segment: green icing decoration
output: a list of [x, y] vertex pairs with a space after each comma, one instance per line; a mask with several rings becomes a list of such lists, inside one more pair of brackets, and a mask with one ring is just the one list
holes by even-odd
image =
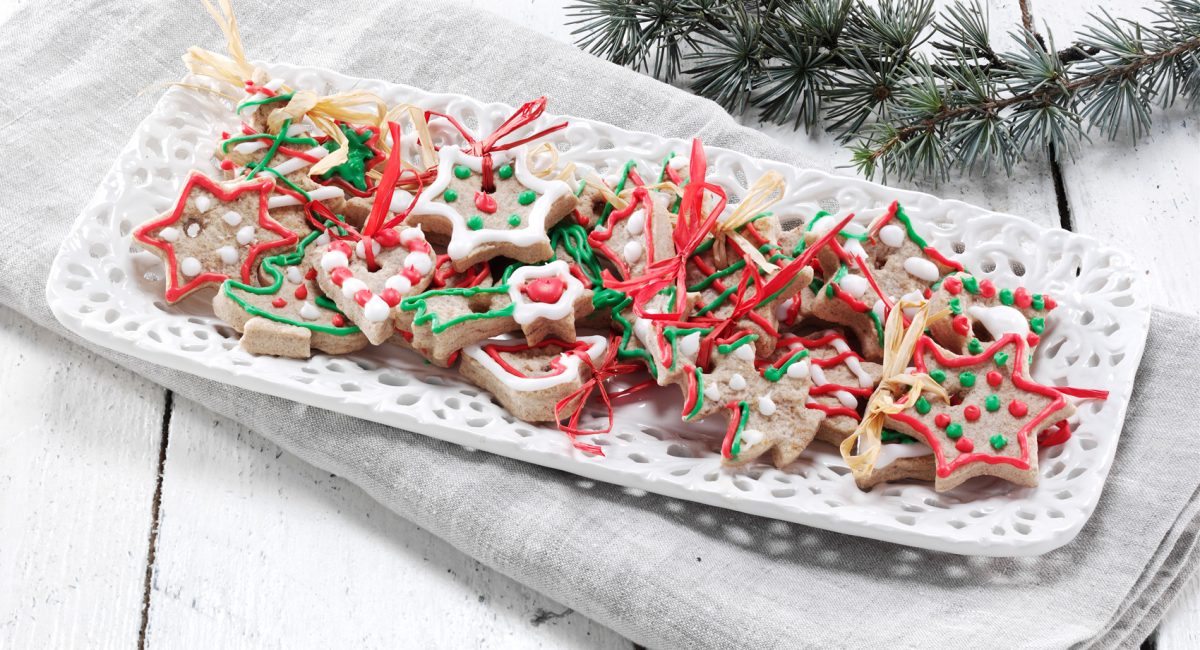
[[531, 190], [526, 190], [519, 193], [517, 200], [520, 205], [525, 206], [533, 203], [536, 199], [536, 193]]
[[992, 412], [998, 411], [1001, 405], [998, 395], [993, 394], [988, 396], [985, 401], [985, 407], [987, 411]]
[[512, 177], [514, 172], [512, 165], [506, 164], [497, 169], [497, 175], [502, 179], [506, 180]]
[[963, 286], [972, 294], [979, 294], [979, 285], [978, 280], [973, 276], [967, 275], [962, 278]]
[[464, 165], [458, 164], [453, 167], [453, 174], [459, 179], [465, 180], [471, 176], [471, 169]]
[[520, 216], [516, 214], [513, 214], [508, 217], [508, 225], [515, 227], [521, 225], [521, 220]]
[[994, 356], [994, 361], [997, 366], [1004, 366], [1007, 362], [1009, 358], [1009, 354], [1000, 352]]
[[698, 414], [702, 408], [704, 403], [703, 393], [704, 387], [703, 372], [698, 366], [693, 370], [696, 383], [696, 403], [692, 410], [684, 416], [683, 420], [690, 420]]
[[443, 198], [446, 203], [451, 203], [457, 200], [458, 194], [455, 190], [451, 189], [447, 189], [443, 194]]
[[738, 404], [740, 414], [739, 421], [731, 447], [730, 452], [731, 458], [735, 458], [740, 454], [741, 441], [741, 437], [747, 423], [749, 412], [747, 401], [740, 401]]
[[999, 293], [999, 297], [1000, 301], [1003, 305], [1010, 306], [1014, 304], [1014, 299], [1013, 292], [1008, 289], [1002, 289]]
[[957, 298], [952, 298], [949, 302], [949, 308], [952, 314], [958, 315], [962, 313], [961, 299]]
[[989, 440], [990, 444], [994, 449], [998, 451], [1004, 448], [1008, 443], [1007, 438], [1001, 434], [995, 434]]
[[[372, 129], [364, 129], [361, 135], [347, 125], [343, 124], [339, 126], [347, 140], [347, 160], [343, 163], [333, 167], [318, 178], [323, 181], [327, 181], [336, 176], [352, 187], [361, 192], [368, 192], [367, 175], [369, 161], [376, 159], [377, 153], [367, 143], [376, 135]], [[323, 145], [325, 149], [331, 152], [337, 150], [338, 146], [335, 140], [329, 140]]]
[[984, 347], [981, 341], [977, 338], [971, 338], [968, 344], [968, 351], [972, 354], [978, 354], [984, 351]]
[[474, 215], [467, 219], [466, 223], [469, 229], [476, 231], [482, 229], [484, 225], [483, 219], [478, 215]]
[[787, 359], [784, 363], [777, 367], [771, 366], [767, 366], [763, 371], [762, 376], [769, 381], [773, 382], [777, 382], [785, 376], [792, 365], [808, 357], [808, 350], [800, 350]]
[[497, 294], [508, 293], [507, 272], [501, 284], [491, 287], [449, 288], [429, 291], [402, 299], [398, 307], [404, 311], [415, 311], [414, 325], [423, 325], [429, 323], [433, 333], [440, 333], [454, 326], [467, 321], [489, 318], [508, 316], [512, 314], [516, 305], [511, 303], [502, 309], [476, 313], [472, 312], [444, 321], [436, 314], [428, 311], [427, 301], [430, 297], [455, 295], [469, 298], [478, 294]]
[[947, 437], [953, 440], [956, 440], [962, 436], [963, 432], [962, 424], [957, 423], [952, 423], [947, 426], [945, 430]]
[[969, 371], [965, 371], [959, 374], [959, 383], [964, 387], [970, 387], [974, 386], [976, 379], [975, 375]]
[[1030, 327], [1033, 332], [1040, 335], [1043, 331], [1045, 327], [1045, 319], [1042, 317], [1036, 317], [1030, 320]]
[[1044, 296], [1041, 294], [1034, 294], [1032, 298], [1031, 306], [1036, 310], [1041, 310], [1045, 308]]
[[744, 345], [752, 343], [759, 337], [755, 334], [747, 334], [727, 344], [721, 344], [717, 345], [717, 351], [723, 355], [727, 355], [736, 349]]
[[930, 377], [940, 384], [944, 382], [946, 378], [946, 374], [944, 370], [936, 369], [928, 373]]
[[912, 444], [918, 442], [915, 438], [893, 430], [884, 428], [881, 432], [880, 436], [881, 442], [888, 443]]
[[931, 406], [927, 399], [923, 396], [921, 396], [915, 401], [914, 407], [917, 412], [922, 415], [928, 414], [931, 410]]

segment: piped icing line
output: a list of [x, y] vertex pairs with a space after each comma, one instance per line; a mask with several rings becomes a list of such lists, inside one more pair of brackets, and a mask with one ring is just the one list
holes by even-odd
[[172, 238], [160, 236], [156, 237], [149, 234], [153, 230], [166, 229], [179, 222], [187, 205], [188, 198], [197, 186], [210, 193], [224, 204], [234, 201], [241, 195], [250, 192], [259, 192], [258, 228], [280, 235], [280, 239], [272, 241], [260, 241], [256, 238], [247, 244], [250, 248], [240, 269], [241, 282], [250, 283], [256, 261], [263, 251], [279, 247], [289, 247], [297, 243], [299, 235], [285, 228], [271, 217], [268, 212], [269, 196], [276, 186], [273, 180], [266, 179], [236, 184], [226, 187], [198, 172], [191, 173], [172, 212], [164, 217], [145, 223], [134, 230], [133, 237], [143, 244], [162, 250], [167, 270], [165, 296], [168, 302], [175, 302], [203, 284], [224, 282], [229, 277], [221, 273], [199, 271], [183, 284], [179, 283], [180, 265]]
[[[539, 195], [530, 207], [527, 219], [518, 227], [502, 229], [484, 228], [473, 230], [468, 226], [467, 221], [452, 205], [435, 199], [441, 196], [450, 184], [455, 165], [463, 165], [475, 172], [482, 173], [484, 158], [470, 155], [454, 147], [443, 147], [439, 152], [439, 164], [436, 179], [418, 196], [410, 214], [439, 216], [451, 222], [451, 237], [446, 251], [454, 261], [465, 258], [481, 245], [492, 243], [505, 243], [520, 247], [531, 246], [548, 239], [545, 222], [550, 209], [558, 200], [574, 193], [565, 181], [541, 179], [528, 169], [526, 152], [523, 147], [511, 153], [515, 177], [523, 185]], [[405, 190], [397, 189], [391, 201], [391, 212], [403, 211], [412, 202], [413, 196]], [[497, 159], [505, 160], [508, 152], [496, 155]]]
[[[571, 273], [568, 264], [561, 259], [539, 266], [522, 266], [515, 269], [506, 280], [508, 295], [514, 306], [512, 317], [518, 325], [529, 325], [538, 320], [560, 320], [574, 313], [576, 303], [585, 290], [583, 283]], [[558, 289], [558, 295], [546, 302], [539, 300], [537, 295], [530, 293], [528, 287], [540, 280], [550, 280], [561, 285]]]
[[[479, 363], [492, 374], [503, 380], [505, 386], [517, 391], [526, 392], [538, 391], [570, 384], [580, 378], [580, 369], [584, 355], [594, 364], [598, 363], [605, 354], [608, 347], [608, 337], [592, 335], [578, 336], [576, 343], [567, 343], [558, 339], [550, 338], [533, 345], [523, 342], [515, 342], [511, 340], [493, 340], [467, 346], [461, 352]], [[544, 375], [531, 377], [523, 374], [501, 357], [501, 353], [509, 353], [551, 347], [561, 348], [562, 352], [550, 362], [551, 372]]]
[[402, 245], [408, 249], [404, 268], [385, 280], [385, 288], [377, 295], [368, 288], [365, 283], [355, 277], [349, 262], [355, 257], [365, 258], [365, 254], [360, 256], [347, 241], [339, 240], [330, 243], [319, 262], [322, 268], [328, 272], [333, 283], [341, 288], [344, 296], [353, 300], [363, 309], [364, 317], [370, 322], [382, 322], [391, 317], [392, 309], [399, 305], [404, 296], [427, 275], [433, 273], [434, 253], [419, 228], [398, 228], [395, 237], [385, 236], [386, 230], [375, 234], [374, 241], [379, 243], [384, 249]]

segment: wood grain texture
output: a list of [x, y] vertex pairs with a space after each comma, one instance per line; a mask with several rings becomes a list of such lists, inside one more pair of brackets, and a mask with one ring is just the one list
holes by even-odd
[[165, 390], [71, 344], [7, 309], [0, 308], [0, 399], [4, 415], [0, 423], [0, 586], [0, 647], [23, 648], [133, 646], [137, 644], [141, 615], [153, 493], [158, 466]]
[[386, 510], [359, 489], [284, 452], [266, 440], [192, 402], [178, 398], [171, 422], [160, 509], [160, 528], [152, 578], [147, 648], [170, 648], [202, 642], [207, 647], [345, 647], [630, 648], [630, 644], [615, 633], [472, 560], [434, 536]]

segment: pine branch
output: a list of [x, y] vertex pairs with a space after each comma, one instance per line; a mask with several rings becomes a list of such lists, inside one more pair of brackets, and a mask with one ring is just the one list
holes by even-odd
[[1094, 130], [1111, 139], [1126, 133], [1137, 139], [1148, 132], [1154, 108], [1170, 106], [1182, 97], [1192, 109], [1200, 102], [1200, 0], [1160, 0], [1147, 24], [1098, 13], [1067, 48], [1055, 49], [1052, 35], [1038, 36], [1019, 26], [1007, 51], [998, 50], [990, 39], [989, 16], [978, 0], [958, 1], [935, 18], [932, 1], [811, 0], [802, 4], [769, 0], [589, 0], [574, 6], [580, 45], [592, 52], [670, 81], [682, 73], [692, 77], [692, 91], [717, 101], [734, 113], [757, 109], [761, 119], [811, 129], [819, 124], [851, 145], [853, 164], [864, 174], [947, 177], [951, 170], [987, 172], [999, 166], [1010, 174], [1018, 161], [1051, 146], [1070, 153]]

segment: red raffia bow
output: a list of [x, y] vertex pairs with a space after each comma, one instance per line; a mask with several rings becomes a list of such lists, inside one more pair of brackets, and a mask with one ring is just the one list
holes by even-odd
[[[369, 269], [374, 270], [379, 268], [375, 261], [374, 244], [377, 233], [381, 236], [380, 245], [394, 246], [398, 244], [388, 232], [406, 218], [414, 207], [424, 186], [423, 175], [412, 169], [404, 169], [400, 157], [401, 126], [395, 122], [387, 122], [394, 145], [390, 152], [373, 200], [371, 213], [360, 231], [347, 223], [326, 206], [318, 202], [311, 202], [308, 217], [311, 222], [335, 239], [349, 239], [363, 242], [364, 253]], [[397, 185], [403, 183], [417, 186], [408, 206], [402, 211], [388, 218], [393, 195]], [[326, 226], [327, 220], [347, 234], [341, 234], [332, 226]], [[320, 218], [313, 217], [313, 213], [317, 214]]]
[[492, 152], [508, 150], [565, 128], [568, 124], [563, 122], [547, 128], [526, 137], [504, 144], [496, 144], [502, 139], [507, 137], [519, 129], [537, 120], [543, 114], [548, 98], [542, 96], [521, 106], [486, 138], [482, 141], [478, 140], [452, 116], [434, 111], [425, 111], [425, 118], [427, 122], [431, 115], [441, 117], [449, 121], [467, 142], [470, 147], [463, 149], [471, 155], [482, 158], [483, 192], [490, 193], [495, 190], [492, 157]]
[[[569, 437], [574, 447], [585, 452], [604, 456], [603, 450], [600, 446], [577, 441], [577, 436], [605, 434], [611, 431], [613, 424], [613, 410], [611, 400], [616, 397], [628, 394], [644, 386], [640, 385], [623, 391], [616, 395], [609, 395], [604, 383], [610, 378], [634, 372], [641, 368], [637, 364], [628, 362], [618, 362], [619, 340], [615, 337], [610, 337], [605, 357], [598, 367], [593, 362], [590, 355], [584, 350], [579, 356], [591, 371], [591, 377], [577, 389], [557, 402], [554, 410], [557, 427]], [[598, 391], [607, 411], [607, 425], [601, 429], [591, 430], [579, 428], [578, 424], [586, 405], [592, 393]], [[561, 411], [574, 403], [566, 423], [562, 421]]]

